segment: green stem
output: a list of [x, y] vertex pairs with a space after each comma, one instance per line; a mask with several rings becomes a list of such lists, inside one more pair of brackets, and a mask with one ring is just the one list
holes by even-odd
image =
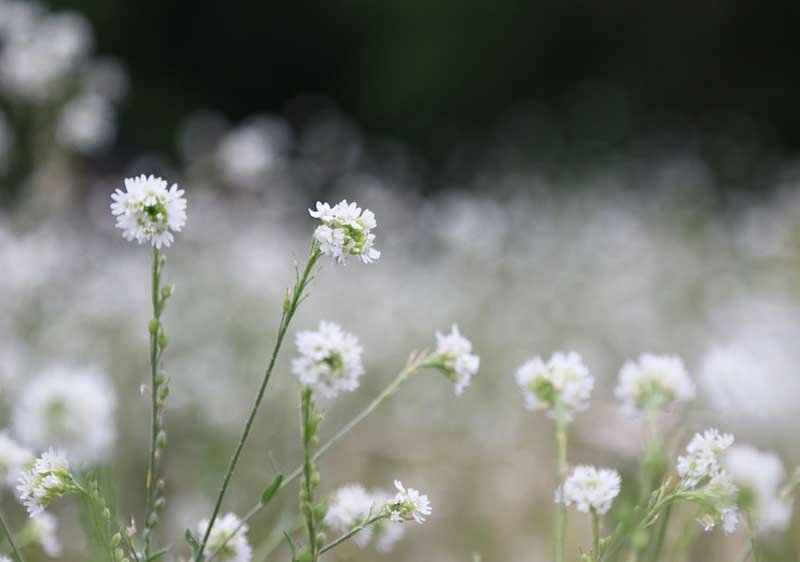
[[649, 547], [647, 559], [652, 562], [656, 562], [659, 560], [661, 552], [663, 548], [667, 528], [671, 513], [672, 505], [666, 505], [660, 519], [656, 536], [654, 541], [651, 541], [651, 547]]
[[313, 393], [311, 388], [306, 387], [301, 390], [301, 406], [302, 416], [304, 460], [303, 465], [303, 477], [301, 485], [301, 511], [305, 517], [306, 527], [308, 535], [308, 544], [311, 562], [317, 562], [317, 532], [316, 509], [313, 494], [317, 479], [316, 470], [312, 457], [316, 430], [316, 414], [314, 410]]
[[[336, 443], [345, 436], [372, 413], [382, 402], [394, 394], [405, 381], [417, 370], [429, 366], [436, 355], [423, 353], [411, 356], [405, 366], [383, 391], [363, 410], [353, 418], [332, 437], [316, 450], [312, 458], [315, 462]], [[260, 501], [243, 516], [239, 526], [231, 536], [235, 536], [237, 532], [266, 506]], [[279, 489], [282, 489], [296, 480], [303, 473], [303, 465], [300, 465], [282, 481]], [[210, 562], [228, 542], [224, 541], [214, 552], [210, 554], [206, 562]]]
[[4, 516], [0, 513], [0, 526], [8, 541], [17, 562], [24, 562], [24, 559], [18, 549], [14, 541], [6, 523]]
[[304, 292], [313, 277], [312, 272], [315, 265], [321, 254], [318, 244], [315, 240], [312, 245], [308, 261], [301, 275], [297, 274], [295, 284], [285, 302], [274, 347], [266, 370], [257, 394], [245, 424], [239, 441], [231, 458], [220, 488], [212, 514], [195, 558], [196, 562], [201, 560], [211, 531], [217, 517], [231, 478], [238, 462], [241, 452], [250, 432], [257, 412], [272, 374], [277, 357], [287, 330], [292, 319], [303, 298]]
[[330, 543], [326, 545], [319, 550], [320, 555], [332, 549], [350, 538], [368, 526], [388, 517], [386, 514], [381, 514], [373, 517], [361, 524], [355, 527], [346, 533]]
[[[567, 426], [566, 413], [561, 405], [556, 407], [556, 435], [557, 457], [556, 467], [557, 471], [557, 480], [559, 489], [563, 484], [568, 471], [567, 456]], [[563, 501], [560, 501], [556, 507], [554, 533], [554, 558], [555, 562], [564, 562], [565, 540], [566, 514], [566, 507]]]
[[151, 273], [152, 308], [153, 316], [150, 332], [151, 398], [151, 436], [146, 484], [144, 527], [144, 547], [145, 557], [149, 556], [151, 543], [151, 535], [157, 521], [152, 517], [154, 501], [154, 489], [157, 469], [156, 462], [157, 438], [159, 429], [157, 399], [158, 387], [156, 380], [158, 370], [159, 354], [158, 337], [161, 311], [160, 292], [161, 257], [159, 249], [153, 246]]
[[600, 526], [599, 517], [597, 513], [594, 509], [591, 509], [592, 534], [593, 536], [593, 557], [596, 561], [600, 556]]

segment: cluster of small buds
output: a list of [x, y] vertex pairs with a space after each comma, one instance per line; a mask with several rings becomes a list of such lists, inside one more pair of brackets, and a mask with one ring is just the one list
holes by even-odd
[[183, 196], [184, 192], [175, 183], [167, 190], [167, 182], [159, 177], [142, 175], [137, 177], [124, 179], [125, 191], [118, 189], [112, 195], [113, 202], [111, 206], [112, 214], [117, 218], [116, 226], [122, 230], [125, 238], [130, 241], [135, 240], [141, 244], [147, 242], [156, 248], [167, 247], [174, 241], [173, 232], [180, 232], [186, 223], [186, 200]]
[[557, 352], [546, 362], [537, 357], [526, 362], [517, 371], [515, 377], [524, 395], [526, 408], [532, 411], [546, 409], [550, 417], [556, 418], [563, 417], [567, 422], [571, 420], [574, 413], [587, 409], [594, 383], [594, 379], [578, 353], [574, 352], [565, 353]]
[[720, 523], [728, 535], [735, 530], [741, 520], [740, 512], [737, 504], [739, 492], [730, 475], [723, 467], [723, 453], [734, 443], [734, 437], [729, 434], [720, 434], [718, 430], [712, 428], [694, 436], [687, 447], [687, 454], [678, 458], [677, 470], [681, 480], [678, 486], [683, 496], [701, 507], [703, 513], [698, 520], [707, 532]]
[[[351, 484], [340, 487], [333, 495], [323, 522], [330, 529], [343, 534], [363, 525], [372, 517], [384, 513], [386, 509], [393, 501], [393, 497], [381, 490], [368, 491], [362, 486], [358, 484]], [[384, 519], [380, 519], [369, 525], [364, 527], [353, 536], [353, 541], [363, 549], [371, 543], [381, 552], [389, 552], [404, 533], [403, 525]]]
[[[247, 539], [248, 526], [241, 521], [234, 513], [228, 513], [215, 520], [210, 533], [204, 554], [204, 559], [209, 560], [212, 556], [221, 562], [249, 562], [252, 557], [252, 548]], [[202, 519], [197, 526], [198, 536], [205, 536], [209, 523], [208, 519]]]
[[380, 252], [373, 247], [375, 235], [370, 232], [377, 224], [373, 213], [367, 209], [363, 211], [355, 202], [351, 203], [344, 200], [332, 207], [327, 203], [316, 202], [316, 210], [309, 210], [310, 215], [321, 220], [323, 224], [317, 227], [314, 233], [314, 237], [324, 255], [331, 257], [339, 263], [346, 263], [348, 256], [357, 256], [365, 263], [370, 263], [380, 258]]
[[359, 379], [364, 372], [361, 358], [363, 351], [356, 336], [346, 332], [336, 323], [322, 321], [317, 331], [304, 331], [297, 334], [296, 343], [300, 356], [292, 361], [292, 371], [304, 386], [312, 387], [326, 398], [334, 398], [341, 392], [353, 392], [359, 385]]
[[[314, 547], [317, 551], [324, 546], [327, 537], [320, 530], [328, 509], [324, 502], [316, 503], [314, 499], [314, 491], [319, 485], [321, 477], [311, 453], [318, 443], [317, 432], [323, 417], [317, 410], [312, 388], [305, 386], [301, 390], [301, 407], [304, 447], [307, 456], [300, 485], [299, 500], [301, 512], [306, 520], [309, 529], [314, 531], [313, 539]], [[303, 551], [300, 556], [301, 560], [309, 555], [311, 544], [308, 550]]]
[[399, 480], [395, 480], [394, 485], [397, 491], [393, 501], [387, 507], [389, 514], [389, 518], [392, 522], [399, 523], [405, 521], [413, 520], [420, 524], [426, 521], [424, 519], [432, 513], [431, 505], [427, 495], [422, 494], [417, 490], [413, 488], [405, 488]]
[[626, 361], [619, 374], [619, 382], [615, 390], [616, 397], [623, 402], [625, 410], [631, 413], [646, 411], [663, 411], [678, 403], [684, 403], [692, 400], [695, 395], [695, 387], [689, 376], [681, 359], [675, 356], [643, 354], [637, 361]]
[[620, 494], [621, 484], [621, 477], [616, 470], [604, 468], [599, 469], [592, 466], [579, 465], [574, 468], [567, 477], [562, 486], [556, 491], [555, 500], [558, 504], [562, 502], [567, 506], [574, 505], [580, 511], [586, 513], [593, 511], [600, 515], [607, 513], [611, 507], [614, 499]]
[[454, 391], [457, 396], [462, 394], [464, 390], [470, 383], [472, 378], [478, 371], [480, 364], [480, 357], [472, 353], [472, 343], [460, 334], [458, 326], [453, 324], [450, 333], [446, 334], [436, 332], [437, 345], [433, 364], [441, 370], [454, 384]]
[[35, 460], [31, 468], [23, 472], [20, 476], [17, 488], [20, 500], [26, 507], [31, 517], [36, 516], [44, 511], [52, 501], [68, 493], [79, 491], [70, 469], [70, 465], [65, 455], [61, 452], [51, 449]]

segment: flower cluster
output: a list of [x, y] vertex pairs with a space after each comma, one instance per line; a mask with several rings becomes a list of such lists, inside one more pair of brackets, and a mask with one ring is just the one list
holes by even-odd
[[440, 367], [450, 380], [455, 383], [455, 395], [461, 395], [466, 387], [470, 384], [472, 378], [478, 371], [480, 364], [480, 357], [472, 353], [472, 343], [461, 335], [457, 325], [453, 323], [450, 334], [436, 333], [437, 346], [435, 354], [440, 362]]
[[[365, 523], [370, 517], [380, 514], [386, 507], [392, 503], [392, 496], [382, 490], [368, 491], [362, 486], [358, 484], [352, 484], [341, 487], [334, 493], [325, 516], [324, 522], [326, 526], [340, 533], [345, 533]], [[364, 528], [352, 537], [354, 542], [363, 548], [373, 541], [378, 551], [389, 552], [397, 541], [401, 538], [404, 532], [403, 526], [391, 521], [381, 520]]]
[[7, 485], [12, 486], [17, 483], [22, 472], [34, 459], [33, 453], [28, 449], [20, 445], [8, 436], [7, 432], [0, 432], [0, 479]]
[[184, 192], [175, 183], [167, 190], [167, 182], [152, 175], [148, 177], [143, 174], [137, 177], [124, 179], [125, 191], [118, 189], [111, 196], [114, 201], [111, 205], [112, 214], [117, 218], [116, 226], [122, 230], [125, 238], [130, 241], [135, 240], [140, 243], [149, 242], [156, 248], [167, 247], [174, 241], [173, 232], [180, 232], [186, 221], [186, 200], [183, 196]]
[[390, 520], [394, 522], [400, 522], [412, 519], [421, 524], [425, 521], [425, 517], [432, 513], [430, 502], [427, 495], [420, 494], [418, 490], [411, 488], [405, 488], [401, 482], [396, 480], [394, 484], [398, 491], [393, 501], [387, 506], [390, 513]]
[[718, 430], [711, 428], [702, 433], [695, 434], [686, 448], [687, 454], [678, 458], [677, 469], [685, 488], [695, 488], [702, 480], [718, 476], [723, 469], [721, 454], [733, 444], [735, 438], [730, 434], [720, 434]]
[[680, 358], [675, 356], [644, 354], [636, 361], [629, 361], [624, 364], [619, 375], [619, 382], [615, 390], [616, 397], [622, 401], [626, 410], [632, 413], [640, 412], [646, 410], [664, 410], [676, 403], [688, 402], [694, 398], [695, 388]]
[[35, 460], [32, 468], [22, 473], [17, 488], [20, 500], [26, 507], [31, 517], [41, 514], [53, 500], [65, 494], [76, 490], [74, 479], [70, 470], [69, 462], [63, 453], [50, 449]]
[[731, 534], [739, 524], [741, 517], [737, 504], [738, 490], [722, 463], [722, 455], [734, 443], [734, 437], [729, 434], [721, 434], [713, 428], [694, 435], [687, 448], [687, 455], [678, 458], [677, 471], [681, 479], [679, 487], [686, 498], [700, 506], [703, 512], [698, 520], [707, 532], [717, 525], [721, 524], [725, 533]]
[[322, 253], [333, 258], [339, 263], [346, 263], [348, 256], [357, 256], [365, 263], [370, 263], [380, 258], [380, 252], [373, 247], [375, 235], [370, 232], [377, 224], [373, 213], [368, 210], [363, 210], [354, 203], [348, 203], [345, 199], [332, 207], [327, 203], [316, 202], [316, 211], [309, 210], [310, 215], [321, 220], [323, 224], [317, 227], [314, 233], [314, 238], [319, 244]]
[[[223, 562], [249, 562], [252, 557], [252, 549], [246, 537], [248, 526], [242, 522], [234, 513], [229, 513], [217, 518], [214, 523], [210, 532], [204, 555], [207, 560], [219, 550], [214, 559]], [[198, 536], [203, 537], [208, 529], [208, 519], [202, 519], [197, 526]]]
[[757, 531], [763, 533], [785, 530], [788, 526], [792, 515], [792, 503], [781, 496], [781, 489], [786, 477], [785, 469], [779, 457], [773, 453], [760, 451], [750, 445], [734, 445], [726, 453], [723, 459], [724, 466], [739, 490], [738, 503], [741, 510], [751, 513], [751, 521]]
[[589, 400], [594, 384], [594, 380], [579, 354], [575, 352], [563, 353], [557, 352], [545, 363], [541, 358], [537, 357], [526, 362], [516, 371], [516, 380], [524, 395], [526, 408], [532, 411], [546, 409], [551, 417], [562, 415], [569, 421], [572, 417], [573, 413], [587, 409]]
[[12, 423], [15, 434], [24, 445], [39, 451], [51, 446], [65, 451], [74, 462], [94, 464], [105, 459], [109, 454], [115, 439], [114, 412], [116, 401], [115, 393], [102, 373], [92, 368], [82, 369], [58, 366], [50, 368], [27, 384], [14, 408]]
[[351, 392], [358, 387], [360, 377], [364, 372], [361, 358], [363, 351], [356, 336], [346, 332], [336, 323], [321, 321], [317, 331], [304, 331], [297, 334], [296, 343], [300, 356], [292, 361], [292, 371], [303, 385], [312, 387], [327, 398], [333, 398], [343, 391]]
[[621, 485], [621, 477], [616, 470], [604, 468], [600, 469], [590, 466], [581, 465], [574, 468], [556, 493], [556, 502], [563, 502], [566, 506], [575, 505], [580, 512], [588, 513], [590, 510], [602, 515], [608, 512], [614, 499], [619, 494]]

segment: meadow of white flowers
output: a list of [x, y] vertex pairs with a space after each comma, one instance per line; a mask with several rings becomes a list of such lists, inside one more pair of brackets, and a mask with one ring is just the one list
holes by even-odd
[[197, 113], [177, 133], [178, 163], [145, 154], [121, 174], [99, 175], [81, 161], [113, 140], [115, 109], [129, 87], [121, 64], [94, 56], [89, 25], [76, 13], [57, 13], [21, 0], [0, 0], [0, 179], [21, 189], [21, 201], [0, 213], [0, 396], [3, 428], [0, 434], [0, 553], [11, 560], [195, 561], [238, 562], [344, 560], [744, 561], [781, 562], [800, 559], [800, 521], [793, 501], [800, 483], [797, 399], [800, 395], [799, 191], [796, 164], [781, 160], [768, 171], [774, 194], [762, 200], [718, 201], [710, 164], [690, 148], [646, 154], [634, 150], [591, 166], [555, 166], [525, 155], [525, 144], [500, 136], [481, 158], [454, 157], [458, 170], [435, 195], [425, 197], [418, 165], [396, 144], [365, 139], [351, 122], [332, 112], [295, 131], [278, 116], [256, 116], [232, 127], [216, 112]]

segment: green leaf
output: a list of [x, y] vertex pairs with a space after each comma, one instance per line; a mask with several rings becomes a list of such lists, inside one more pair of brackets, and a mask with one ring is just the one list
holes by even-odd
[[283, 475], [279, 473], [272, 482], [266, 489], [263, 493], [261, 497], [260, 501], [262, 505], [266, 505], [280, 488], [283, 481]]
[[190, 530], [186, 528], [185, 534], [185, 538], [192, 548], [193, 552], [196, 553], [199, 551], [200, 546]]
[[[158, 560], [168, 553], [169, 549], [165, 548], [155, 552], [148, 557], [144, 562], [154, 562]], [[191, 533], [187, 530], [187, 534], [191, 537]], [[194, 539], [192, 536], [192, 542]], [[187, 536], [187, 540], [189, 540], [188, 538]]]

